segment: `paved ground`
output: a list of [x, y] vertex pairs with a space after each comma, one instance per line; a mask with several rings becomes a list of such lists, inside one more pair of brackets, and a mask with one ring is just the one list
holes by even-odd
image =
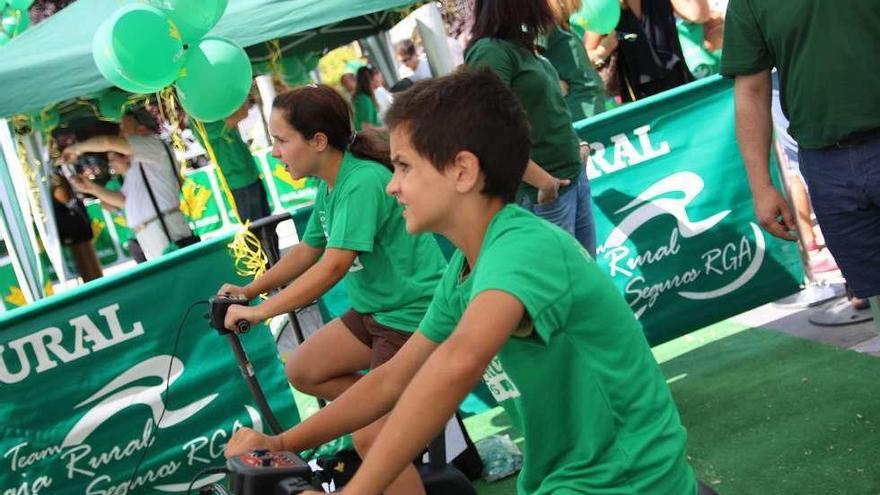
[[[854, 311], [846, 299], [841, 297], [817, 306], [793, 308], [783, 304], [771, 303], [734, 317], [734, 321], [754, 327], [760, 327], [785, 333], [795, 336], [874, 355], [880, 357], [880, 340], [869, 310]], [[843, 318], [852, 316], [865, 321], [838, 326], [820, 326], [810, 321], [828, 319], [830, 313]]]

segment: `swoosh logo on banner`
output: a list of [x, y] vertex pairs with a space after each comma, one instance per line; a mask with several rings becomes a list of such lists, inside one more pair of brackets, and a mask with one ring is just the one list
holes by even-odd
[[[641, 193], [629, 203], [615, 212], [617, 214], [636, 208], [611, 231], [601, 250], [604, 250], [623, 245], [633, 232], [649, 221], [657, 217], [668, 214], [676, 218], [679, 231], [683, 237], [690, 238], [709, 230], [723, 220], [732, 210], [725, 210], [699, 222], [691, 220], [686, 210], [687, 206], [697, 197], [704, 188], [704, 182], [700, 176], [692, 172], [679, 172], [659, 180]], [[657, 198], [666, 193], [683, 193], [683, 198]]]
[[[159, 428], [166, 428], [184, 421], [195, 414], [216, 398], [218, 394], [209, 395], [185, 407], [174, 410], [166, 410], [163, 417], [162, 412], [164, 404], [161, 396], [165, 389], [182, 375], [185, 366], [180, 360], [169, 355], [160, 355], [146, 360], [132, 367], [118, 376], [100, 390], [74, 407], [76, 410], [103, 397], [106, 397], [89, 410], [73, 427], [65, 438], [61, 446], [67, 447], [81, 443], [102, 424], [119, 412], [131, 406], [139, 404], [148, 406], [151, 410], [153, 418]], [[163, 382], [154, 386], [127, 386], [144, 378], [158, 378]], [[170, 362], [171, 372], [166, 383]], [[161, 415], [162, 421], [158, 423]]]
[[[185, 492], [190, 489], [197, 490], [205, 486], [218, 482], [228, 475], [221, 473], [201, 478], [191, 486], [190, 482], [173, 484], [156, 485], [151, 488], [164, 492]], [[249, 405], [245, 405], [245, 408], [251, 421], [252, 429], [258, 432], [263, 432], [263, 428], [261, 416], [255, 408]]]
[[677, 293], [681, 296], [693, 300], [703, 300], [717, 298], [728, 294], [742, 287], [755, 276], [761, 267], [765, 253], [765, 238], [758, 225], [752, 222], [749, 222], [755, 236], [756, 248], [756, 253], [752, 261], [745, 271], [735, 280], [729, 284], [713, 291], [703, 292], [699, 292], [683, 291]]

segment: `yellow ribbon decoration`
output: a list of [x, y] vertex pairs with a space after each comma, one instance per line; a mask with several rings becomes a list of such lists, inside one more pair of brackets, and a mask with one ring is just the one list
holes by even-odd
[[215, 168], [220, 184], [221, 190], [232, 208], [232, 213], [241, 223], [241, 219], [238, 216], [236, 203], [217, 159], [214, 151], [208, 139], [207, 132], [204, 126], [204, 123], [196, 119], [192, 119], [191, 123], [193, 127], [199, 135], [205, 148], [211, 162], [215, 164]]
[[260, 240], [254, 233], [249, 230], [250, 221], [247, 221], [241, 230], [236, 234], [231, 243], [227, 245], [234, 259], [234, 268], [236, 273], [242, 276], [252, 276], [256, 279], [265, 273], [268, 265], [268, 258], [263, 249]]
[[31, 166], [26, 148], [23, 141], [23, 136], [18, 135], [16, 139], [16, 149], [20, 164], [24, 173], [30, 195], [30, 201], [33, 212], [34, 219], [43, 224], [47, 222], [47, 218], [41, 207], [40, 195], [40, 189], [38, 184], [39, 180], [35, 171]]
[[280, 42], [277, 38], [266, 43], [269, 53], [268, 65], [273, 77], [277, 81], [284, 82], [284, 68], [281, 64], [280, 61], [283, 55], [280, 45]]
[[[158, 107], [161, 117], [165, 121], [171, 126], [170, 135], [173, 147], [178, 151], [185, 151], [185, 144], [181, 135], [180, 121], [177, 115], [174, 97], [174, 91], [172, 87], [167, 87], [156, 94], [158, 101]], [[181, 183], [186, 180], [185, 171], [185, 165], [182, 163], [176, 163], [175, 169], [177, 170], [178, 179]], [[192, 205], [189, 204], [185, 195], [181, 201], [182, 210], [192, 210]], [[177, 157], [174, 157], [175, 162]]]
[[75, 99], [75, 103], [82, 106], [86, 106], [90, 108], [96, 117], [100, 120], [107, 121], [107, 119], [102, 116], [100, 111], [93, 101], [88, 99], [80, 98], [76, 100]]
[[[250, 220], [243, 223], [242, 227], [236, 234], [232, 241], [228, 246], [232, 255], [236, 272], [242, 276], [253, 275], [255, 279], [265, 273], [268, 265], [268, 258], [258, 237], [249, 230]], [[238, 216], [236, 203], [208, 138], [204, 123], [196, 119], [191, 119], [191, 126], [199, 135], [210, 160], [214, 164], [221, 190], [232, 208], [232, 214], [241, 222]]]

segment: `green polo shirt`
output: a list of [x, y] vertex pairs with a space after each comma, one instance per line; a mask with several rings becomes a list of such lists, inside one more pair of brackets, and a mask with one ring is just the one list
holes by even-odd
[[417, 328], [430, 302], [435, 287], [441, 277], [446, 263], [434, 237], [430, 234], [410, 235], [406, 230], [401, 207], [393, 197], [384, 192], [392, 174], [382, 164], [359, 158], [346, 151], [332, 190], [325, 181], [319, 181], [314, 209], [303, 235], [303, 242], [316, 248], [335, 248], [356, 251], [358, 255], [345, 278], [345, 285], [353, 307], [357, 312], [372, 314], [379, 323], [403, 331], [412, 332]]
[[[524, 108], [530, 125], [532, 146], [531, 158], [546, 171], [557, 178], [575, 180], [583, 167], [579, 153], [579, 141], [572, 126], [572, 120], [560, 88], [555, 71], [546, 60], [515, 43], [499, 39], [484, 38], [477, 41], [466, 54], [465, 64], [474, 67], [489, 67], [515, 92]], [[520, 187], [520, 194], [527, 194], [534, 202], [537, 197], [537, 189], [524, 184]]]
[[[256, 163], [247, 145], [241, 137], [238, 128], [230, 128], [221, 120], [214, 122], [205, 122], [204, 124], [208, 140], [214, 152], [217, 161], [230, 189], [239, 189], [250, 185], [259, 180], [259, 175]], [[201, 142], [201, 135], [195, 133]]]
[[628, 304], [609, 278], [571, 235], [519, 207], [510, 204], [494, 216], [487, 229], [476, 264], [468, 273], [462, 252], [455, 252], [419, 330], [430, 340], [440, 343], [451, 335], [470, 302], [483, 291], [500, 290], [520, 300], [530, 318], [510, 337], [485, 371], [483, 380], [525, 438], [524, 462], [517, 484], [519, 495], [634, 495], [638, 494], [695, 495], [696, 481], [686, 455], [686, 434], [665, 379]]
[[588, 118], [605, 110], [605, 93], [604, 84], [600, 76], [590, 62], [580, 37], [572, 32], [556, 27], [546, 38], [544, 55], [550, 62], [559, 74], [559, 79], [566, 83], [568, 87], [568, 93], [565, 97], [565, 101], [574, 122]]
[[791, 123], [788, 131], [801, 147], [811, 149], [827, 147], [855, 132], [880, 127], [880, 56], [876, 53], [880, 43], [880, 4], [877, 0], [848, 0], [844, 2], [824, 0], [730, 0], [726, 17], [721, 72], [725, 76], [748, 75], [776, 67], [779, 71], [781, 107]]
[[368, 124], [374, 127], [381, 127], [381, 122], [379, 118], [377, 106], [371, 97], [362, 93], [357, 93], [352, 100], [354, 127], [357, 131], [361, 131], [364, 123]]

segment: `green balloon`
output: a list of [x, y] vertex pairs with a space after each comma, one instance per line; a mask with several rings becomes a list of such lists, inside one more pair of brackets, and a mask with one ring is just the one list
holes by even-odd
[[584, 30], [602, 34], [607, 34], [614, 30], [620, 18], [621, 12], [620, 5], [618, 0], [584, 0], [580, 11], [570, 17], [570, 22], [579, 26]]
[[9, 4], [11, 8], [21, 10], [23, 11], [29, 9], [32, 4], [33, 4], [34, 0], [8, 0], [8, 4]]
[[17, 36], [24, 32], [30, 24], [30, 20], [27, 12], [21, 10], [11, 9], [5, 12], [5, 14], [0, 22], [2, 22], [3, 30], [11, 37]]
[[247, 97], [251, 88], [252, 80], [252, 68], [246, 52], [237, 44], [224, 38], [209, 37], [202, 40], [198, 45], [187, 50], [186, 59], [181, 75], [175, 84], [181, 104], [189, 115], [204, 122], [213, 122], [227, 117], [240, 107]]
[[114, 85], [132, 93], [151, 93], [159, 91], [173, 82], [177, 76], [183, 61], [183, 46], [177, 31], [166, 15], [157, 8], [145, 5], [136, 4], [122, 7], [101, 25], [93, 38], [92, 49], [93, 58], [101, 74]]
[[130, 94], [120, 89], [112, 88], [100, 94], [98, 98], [98, 109], [101, 118], [114, 122], [119, 122], [126, 109]]
[[178, 29], [183, 43], [188, 44], [195, 44], [215, 26], [222, 16], [229, 0], [150, 0], [150, 4], [160, 9], [166, 13]]

